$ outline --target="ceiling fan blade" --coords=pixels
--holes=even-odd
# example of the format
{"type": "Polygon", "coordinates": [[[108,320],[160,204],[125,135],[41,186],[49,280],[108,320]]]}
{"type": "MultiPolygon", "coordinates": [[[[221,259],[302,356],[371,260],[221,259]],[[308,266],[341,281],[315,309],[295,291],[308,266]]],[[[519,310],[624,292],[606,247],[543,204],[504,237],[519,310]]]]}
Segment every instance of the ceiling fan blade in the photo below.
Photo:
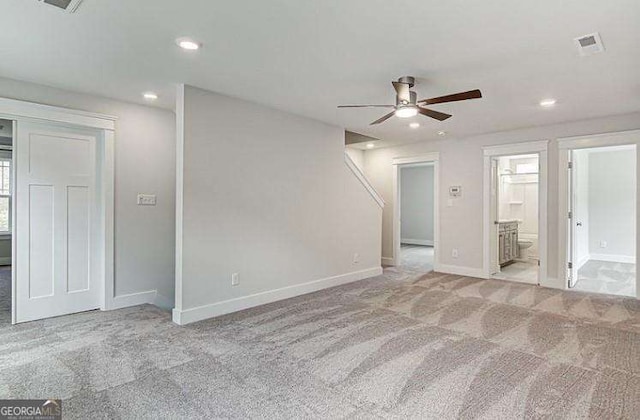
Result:
{"type": "Polygon", "coordinates": [[[433,118],[440,121],[443,121],[451,117],[452,117],[452,115],[432,110],[424,108],[418,107],[418,110],[420,114],[433,118]]]}
{"type": "Polygon", "coordinates": [[[480,90],[476,89],[471,91],[463,92],[449,95],[433,98],[418,101],[418,103],[423,104],[434,104],[450,102],[466,100],[479,98],[483,98],[480,90]]]}
{"type": "Polygon", "coordinates": [[[387,114],[375,121],[369,124],[372,125],[376,125],[381,123],[394,116],[395,112],[395,110],[387,114]]]}
{"type": "Polygon", "coordinates": [[[395,108],[395,106],[393,105],[339,105],[338,108],[395,108]]]}
{"type": "Polygon", "coordinates": [[[400,101],[404,101],[408,103],[411,101],[410,87],[409,84],[405,83],[397,82],[392,82],[392,84],[397,92],[397,96],[400,101]]]}

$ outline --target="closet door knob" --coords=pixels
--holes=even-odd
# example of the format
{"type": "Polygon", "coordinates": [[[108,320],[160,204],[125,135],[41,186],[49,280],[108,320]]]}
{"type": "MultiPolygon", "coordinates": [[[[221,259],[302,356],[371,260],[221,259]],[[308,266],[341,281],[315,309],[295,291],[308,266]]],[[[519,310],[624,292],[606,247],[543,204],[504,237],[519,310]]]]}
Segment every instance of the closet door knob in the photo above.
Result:
{"type": "Polygon", "coordinates": [[[577,222],[577,226],[582,226],[582,222],[577,222]]]}

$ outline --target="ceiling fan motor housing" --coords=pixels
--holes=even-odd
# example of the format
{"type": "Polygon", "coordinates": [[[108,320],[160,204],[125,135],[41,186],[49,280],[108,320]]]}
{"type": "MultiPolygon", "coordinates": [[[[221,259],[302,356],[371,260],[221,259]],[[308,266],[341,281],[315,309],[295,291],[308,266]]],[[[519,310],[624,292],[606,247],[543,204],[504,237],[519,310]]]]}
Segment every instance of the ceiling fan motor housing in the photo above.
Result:
{"type": "Polygon", "coordinates": [[[398,79],[398,82],[408,84],[410,88],[414,86],[415,84],[415,78],[411,76],[403,76],[398,79]]]}

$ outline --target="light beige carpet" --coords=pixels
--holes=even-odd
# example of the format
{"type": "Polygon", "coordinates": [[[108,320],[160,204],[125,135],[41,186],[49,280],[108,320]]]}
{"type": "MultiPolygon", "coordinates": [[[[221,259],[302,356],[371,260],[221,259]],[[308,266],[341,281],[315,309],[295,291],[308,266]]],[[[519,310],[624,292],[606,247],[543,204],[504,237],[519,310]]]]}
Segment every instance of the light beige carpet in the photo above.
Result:
{"type": "Polygon", "coordinates": [[[386,269],[383,276],[184,327],[171,324],[169,314],[149,305],[105,313],[93,312],[15,326],[0,326],[0,398],[62,398],[65,418],[435,418],[517,419],[522,418],[638,418],[640,414],[640,304],[637,300],[562,291],[499,281],[386,269]]]}

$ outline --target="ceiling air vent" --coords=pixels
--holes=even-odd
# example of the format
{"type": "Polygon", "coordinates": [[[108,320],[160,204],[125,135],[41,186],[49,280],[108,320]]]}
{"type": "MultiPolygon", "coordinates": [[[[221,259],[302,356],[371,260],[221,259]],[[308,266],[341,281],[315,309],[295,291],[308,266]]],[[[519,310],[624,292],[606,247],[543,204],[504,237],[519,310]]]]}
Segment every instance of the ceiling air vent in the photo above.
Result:
{"type": "Polygon", "coordinates": [[[57,8],[65,10],[70,13],[72,13],[76,11],[80,4],[84,0],[38,0],[46,4],[57,7],[57,8]]]}
{"type": "Polygon", "coordinates": [[[599,33],[596,33],[585,35],[574,39],[579,51],[581,56],[585,56],[590,55],[604,51],[604,47],[601,40],[599,33]]]}

